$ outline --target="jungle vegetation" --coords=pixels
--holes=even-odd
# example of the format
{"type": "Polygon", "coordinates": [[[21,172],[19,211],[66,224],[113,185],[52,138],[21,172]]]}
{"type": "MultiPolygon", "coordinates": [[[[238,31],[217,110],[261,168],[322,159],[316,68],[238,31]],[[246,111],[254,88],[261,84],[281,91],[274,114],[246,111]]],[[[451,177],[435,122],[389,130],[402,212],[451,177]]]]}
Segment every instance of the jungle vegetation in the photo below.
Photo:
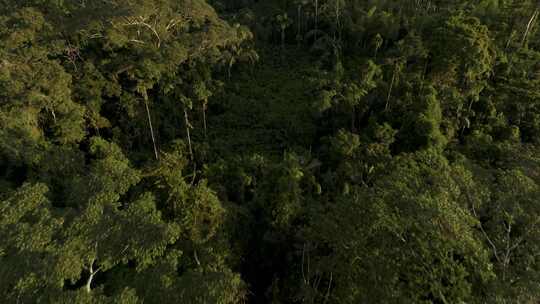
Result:
{"type": "Polygon", "coordinates": [[[531,0],[0,0],[0,303],[194,303],[201,304],[270,303],[345,304],[384,303],[459,303],[531,304],[540,302],[540,1],[531,0]]]}

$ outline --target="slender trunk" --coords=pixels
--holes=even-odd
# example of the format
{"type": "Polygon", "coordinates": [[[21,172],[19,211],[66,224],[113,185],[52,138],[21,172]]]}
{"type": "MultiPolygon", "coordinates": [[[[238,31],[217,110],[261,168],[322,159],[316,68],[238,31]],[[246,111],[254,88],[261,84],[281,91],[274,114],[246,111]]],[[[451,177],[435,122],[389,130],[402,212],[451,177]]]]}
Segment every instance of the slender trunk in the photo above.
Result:
{"type": "Polygon", "coordinates": [[[235,60],[233,56],[231,56],[231,57],[228,64],[227,70],[227,74],[229,81],[231,78],[231,73],[232,67],[234,63],[235,60]]]}
{"type": "Polygon", "coordinates": [[[335,40],[339,38],[341,38],[340,35],[339,29],[340,27],[340,11],[339,0],[336,0],[335,4],[336,4],[335,8],[336,22],[335,26],[336,26],[334,37],[335,40]]]}
{"type": "Polygon", "coordinates": [[[304,282],[305,285],[308,285],[309,283],[309,277],[310,276],[306,275],[304,267],[305,263],[305,257],[306,245],[304,242],[303,246],[302,255],[301,268],[302,278],[304,282]]]}
{"type": "Polygon", "coordinates": [[[297,33],[296,38],[297,42],[297,46],[300,47],[301,35],[301,4],[299,4],[297,8],[297,33]]]}
{"type": "Polygon", "coordinates": [[[527,24],[526,29],[523,35],[521,43],[522,47],[524,47],[527,41],[527,38],[534,24],[534,23],[540,12],[539,8],[536,8],[529,20],[527,24]]]}
{"type": "Polygon", "coordinates": [[[510,234],[511,234],[512,227],[510,223],[508,223],[506,229],[506,251],[504,256],[503,265],[503,281],[505,281],[506,277],[507,268],[510,262],[511,244],[510,234]]]}
{"type": "Polygon", "coordinates": [[[505,46],[505,50],[508,50],[509,47],[515,34],[515,32],[513,28],[512,29],[509,36],[505,46]]]}
{"type": "Polygon", "coordinates": [[[90,293],[91,291],[91,285],[93,278],[95,274],[96,273],[91,273],[87,281],[85,288],[87,293],[90,293]]]}
{"type": "Polygon", "coordinates": [[[190,131],[191,125],[189,122],[188,113],[187,114],[187,110],[184,106],[184,116],[186,131],[187,136],[190,159],[193,160],[193,153],[190,135],[190,131]]]}
{"type": "MultiPolygon", "coordinates": [[[[391,81],[388,92],[387,97],[386,103],[385,106],[385,111],[387,111],[389,107],[389,103],[393,87],[395,80],[396,75],[396,71],[397,67],[394,67],[394,69],[391,81]]],[[[397,66],[397,63],[396,64],[397,66]]]]}
{"type": "Polygon", "coordinates": [[[58,123],[57,122],[57,120],[55,112],[53,108],[51,106],[51,114],[53,118],[54,124],[58,123]]]}
{"type": "MultiPolygon", "coordinates": [[[[94,129],[98,137],[101,137],[100,132],[97,121],[96,122],[97,118],[96,120],[93,116],[94,115],[90,116],[87,118],[91,121],[91,125],[94,129]]],[[[99,115],[98,113],[97,115],[99,115]]]]}
{"type": "Polygon", "coordinates": [[[148,102],[146,94],[145,93],[144,100],[145,106],[148,120],[151,137],[153,145],[154,152],[156,160],[159,160],[157,147],[156,143],[153,128],[151,117],[149,109],[148,102]]]}
{"type": "Polygon", "coordinates": [[[317,41],[318,27],[318,0],[315,0],[315,28],[314,41],[317,41]]]}
{"type": "Polygon", "coordinates": [[[200,266],[201,268],[201,263],[198,257],[197,251],[195,248],[194,253],[194,258],[199,268],[200,266]]]}
{"type": "Polygon", "coordinates": [[[86,292],[89,293],[91,292],[91,285],[94,277],[100,269],[101,268],[99,268],[95,270],[94,271],[93,266],[95,259],[94,259],[90,262],[89,271],[89,277],[86,283],[85,288],[86,292]]]}
{"type": "Polygon", "coordinates": [[[281,47],[283,51],[285,47],[284,48],[285,40],[285,27],[282,26],[281,29],[281,47]]]}
{"type": "Polygon", "coordinates": [[[354,106],[352,107],[351,116],[351,130],[354,134],[356,131],[356,107],[354,106]]]}
{"type": "Polygon", "coordinates": [[[427,58],[425,63],[424,66],[424,67],[421,78],[421,85],[420,92],[422,92],[424,87],[424,82],[427,72],[428,62],[427,58]]]}
{"type": "Polygon", "coordinates": [[[472,110],[473,102],[474,104],[474,99],[471,98],[470,103],[469,101],[468,111],[468,115],[470,115],[472,110]]]}
{"type": "Polygon", "coordinates": [[[207,104],[205,101],[202,106],[203,122],[204,134],[205,140],[207,137],[207,120],[206,118],[207,104]]]}
{"type": "Polygon", "coordinates": [[[330,295],[331,287],[333,279],[333,272],[331,272],[326,294],[324,300],[323,304],[326,304],[328,301],[330,295]]]}
{"type": "Polygon", "coordinates": [[[362,48],[364,51],[367,47],[367,37],[366,39],[365,35],[362,35],[362,48]]]}

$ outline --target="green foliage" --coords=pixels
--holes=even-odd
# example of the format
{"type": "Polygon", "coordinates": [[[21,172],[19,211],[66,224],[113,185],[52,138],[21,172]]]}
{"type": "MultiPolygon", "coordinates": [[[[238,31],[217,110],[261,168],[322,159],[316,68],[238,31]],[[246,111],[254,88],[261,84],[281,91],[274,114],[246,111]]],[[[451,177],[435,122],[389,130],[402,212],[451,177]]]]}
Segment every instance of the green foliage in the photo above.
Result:
{"type": "Polygon", "coordinates": [[[62,225],[62,219],[57,217],[51,212],[50,203],[46,197],[47,187],[42,184],[25,184],[16,190],[3,195],[1,204],[2,218],[0,224],[0,234],[3,240],[0,250],[0,272],[1,290],[0,297],[2,301],[9,302],[19,299],[26,301],[32,301],[32,294],[37,293],[43,296],[45,291],[51,286],[57,286],[60,282],[52,274],[54,269],[52,256],[58,245],[53,239],[58,230],[62,225]]]}
{"type": "Polygon", "coordinates": [[[64,0],[0,0],[0,303],[201,303],[536,303],[540,296],[540,207],[540,89],[540,7],[538,1],[354,0],[120,0],[98,1],[64,0]]]}
{"type": "MultiPolygon", "coordinates": [[[[405,155],[394,160],[389,166],[389,172],[378,179],[372,187],[352,186],[348,191],[333,199],[327,206],[328,212],[323,215],[314,213],[314,225],[308,232],[313,242],[322,248],[313,248],[310,254],[319,260],[311,281],[317,281],[317,275],[322,275],[324,281],[332,277],[334,287],[330,296],[331,302],[348,303],[379,301],[389,302],[396,301],[408,303],[430,303],[434,301],[457,303],[471,300],[475,292],[475,285],[488,279],[490,275],[490,265],[486,251],[481,241],[475,237],[473,217],[464,206],[460,205],[459,188],[449,173],[453,170],[443,158],[434,152],[420,152],[414,155],[405,155]]],[[[320,297],[325,297],[323,286],[320,297]]]]}
{"type": "Polygon", "coordinates": [[[414,151],[420,148],[431,148],[440,149],[444,148],[447,140],[441,131],[442,117],[442,112],[439,100],[437,98],[435,89],[432,87],[426,87],[422,93],[426,96],[420,96],[420,100],[412,106],[409,118],[405,122],[404,126],[402,127],[401,134],[405,133],[407,137],[402,144],[406,150],[408,148],[414,151]]]}
{"type": "Polygon", "coordinates": [[[156,184],[167,195],[166,199],[167,209],[182,228],[186,238],[196,243],[204,243],[213,237],[216,233],[223,220],[225,211],[219,200],[213,191],[208,188],[206,181],[202,180],[195,184],[189,182],[182,172],[187,162],[183,156],[181,150],[174,150],[170,153],[164,153],[158,166],[153,172],[156,178],[156,184]]]}

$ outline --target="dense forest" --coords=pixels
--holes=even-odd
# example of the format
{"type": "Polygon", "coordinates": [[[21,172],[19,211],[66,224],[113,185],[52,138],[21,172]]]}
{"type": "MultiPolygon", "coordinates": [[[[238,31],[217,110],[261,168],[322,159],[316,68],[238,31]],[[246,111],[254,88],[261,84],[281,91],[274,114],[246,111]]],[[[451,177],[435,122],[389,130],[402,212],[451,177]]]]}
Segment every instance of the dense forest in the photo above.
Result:
{"type": "Polygon", "coordinates": [[[534,0],[0,0],[0,303],[211,303],[227,304],[244,303],[360,303],[518,303],[540,303],[540,1],[534,0]]]}

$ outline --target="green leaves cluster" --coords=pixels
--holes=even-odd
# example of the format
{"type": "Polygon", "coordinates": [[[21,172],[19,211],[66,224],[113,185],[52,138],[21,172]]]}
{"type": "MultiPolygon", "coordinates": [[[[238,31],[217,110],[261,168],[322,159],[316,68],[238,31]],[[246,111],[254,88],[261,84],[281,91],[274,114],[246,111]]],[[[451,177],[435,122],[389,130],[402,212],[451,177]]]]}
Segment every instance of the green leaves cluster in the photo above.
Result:
{"type": "Polygon", "coordinates": [[[536,303],[540,295],[540,158],[540,41],[538,1],[340,0],[266,1],[244,0],[130,0],[84,1],[0,0],[0,302],[5,303],[466,303],[536,303]]]}

